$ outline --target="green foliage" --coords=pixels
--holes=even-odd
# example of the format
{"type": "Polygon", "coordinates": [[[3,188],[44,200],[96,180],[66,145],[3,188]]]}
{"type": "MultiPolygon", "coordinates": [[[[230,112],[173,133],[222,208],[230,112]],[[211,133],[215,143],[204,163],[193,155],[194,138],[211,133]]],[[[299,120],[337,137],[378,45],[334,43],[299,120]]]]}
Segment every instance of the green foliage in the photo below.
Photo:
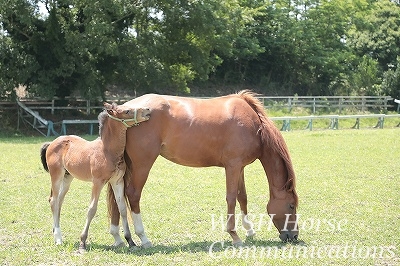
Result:
{"type": "Polygon", "coordinates": [[[397,64],[395,67],[394,65],[390,66],[388,70],[383,74],[382,89],[383,94],[390,95],[396,99],[400,99],[400,56],[398,57],[397,58],[397,64]]]}
{"type": "MultiPolygon", "coordinates": [[[[400,7],[397,2],[388,0],[369,1],[365,0],[297,0],[293,1],[277,0],[215,0],[205,1],[183,0],[128,1],[124,0],[102,1],[76,0],[33,1],[23,0],[0,0],[0,97],[5,98],[14,94],[13,89],[19,85],[25,85],[31,94],[44,97],[65,96],[76,93],[88,98],[101,96],[108,87],[117,88],[141,94],[149,92],[187,94],[191,87],[228,86],[235,88],[250,88],[265,94],[333,95],[338,94],[368,94],[397,93],[390,80],[397,68],[397,58],[400,54],[400,7]]],[[[199,94],[215,94],[215,91],[206,91],[199,94]]]]}

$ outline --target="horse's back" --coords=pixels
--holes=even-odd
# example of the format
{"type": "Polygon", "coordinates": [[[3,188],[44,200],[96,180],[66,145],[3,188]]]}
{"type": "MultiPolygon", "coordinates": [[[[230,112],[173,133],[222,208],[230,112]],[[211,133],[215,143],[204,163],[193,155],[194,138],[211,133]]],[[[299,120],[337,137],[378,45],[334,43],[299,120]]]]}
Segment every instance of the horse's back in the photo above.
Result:
{"type": "MultiPolygon", "coordinates": [[[[130,105],[150,107],[151,111],[151,117],[149,121],[132,130],[128,130],[127,149],[141,150],[138,141],[144,137],[155,142],[154,148],[158,149],[158,153],[170,160],[179,164],[190,166],[209,166],[213,165],[222,166],[235,162],[247,164],[255,160],[260,153],[260,137],[258,133],[260,122],[258,116],[245,100],[237,95],[233,95],[209,99],[199,99],[182,97],[158,95],[153,94],[140,97],[126,103],[130,105]]],[[[149,142],[147,148],[152,147],[149,142]]]]}

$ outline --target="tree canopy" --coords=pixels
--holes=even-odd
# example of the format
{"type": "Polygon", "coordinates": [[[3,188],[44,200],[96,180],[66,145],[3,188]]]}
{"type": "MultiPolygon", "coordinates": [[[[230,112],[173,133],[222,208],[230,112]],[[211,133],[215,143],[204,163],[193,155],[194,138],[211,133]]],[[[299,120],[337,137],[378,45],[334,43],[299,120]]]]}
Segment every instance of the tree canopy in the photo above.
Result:
{"type": "Polygon", "coordinates": [[[185,94],[195,90],[197,94],[214,94],[221,88],[250,88],[267,95],[336,95],[340,94],[375,95],[389,95],[400,99],[400,5],[398,1],[380,0],[171,0],[127,1],[123,0],[0,0],[0,97],[12,96],[15,87],[22,85],[33,95],[50,98],[55,96],[62,97],[77,93],[87,98],[102,96],[107,89],[116,89],[140,94],[152,92],[176,94],[185,94]]]}

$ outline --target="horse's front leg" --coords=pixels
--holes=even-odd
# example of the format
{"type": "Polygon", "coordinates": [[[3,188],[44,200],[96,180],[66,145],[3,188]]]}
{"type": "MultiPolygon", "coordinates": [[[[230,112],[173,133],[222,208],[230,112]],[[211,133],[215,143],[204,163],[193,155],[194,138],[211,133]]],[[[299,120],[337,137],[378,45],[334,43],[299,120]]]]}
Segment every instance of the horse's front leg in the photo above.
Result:
{"type": "Polygon", "coordinates": [[[140,202],[142,190],[146,182],[150,170],[150,166],[149,168],[144,167],[141,169],[134,169],[133,175],[130,182],[126,185],[125,193],[129,202],[131,209],[131,213],[134,225],[135,234],[140,238],[141,242],[141,247],[148,248],[152,247],[152,244],[147,237],[145,232],[141,215],[140,210],[140,202]]]}
{"type": "Polygon", "coordinates": [[[104,185],[104,183],[98,182],[97,183],[95,179],[93,182],[92,191],[91,202],[88,209],[86,222],[83,230],[80,237],[81,242],[80,240],[79,250],[81,251],[86,250],[86,241],[88,236],[88,232],[90,224],[97,210],[98,202],[101,190],[104,185]]]}
{"type": "MultiPolygon", "coordinates": [[[[142,193],[139,193],[135,190],[130,181],[125,188],[125,194],[128,200],[131,207],[132,212],[131,213],[134,225],[135,234],[139,237],[141,241],[141,247],[146,248],[152,247],[152,243],[148,239],[145,233],[139,207],[140,195],[142,193]]],[[[109,192],[108,199],[108,206],[111,218],[110,232],[113,236],[115,240],[114,245],[120,245],[123,243],[121,238],[119,235],[119,224],[120,214],[116,205],[117,205],[114,195],[109,192]]]]}
{"type": "MultiPolygon", "coordinates": [[[[110,183],[112,187],[114,194],[119,213],[121,215],[125,239],[126,239],[130,247],[136,246],[132,239],[131,233],[129,228],[127,216],[127,208],[125,200],[124,191],[124,181],[122,176],[115,181],[110,179],[110,183]]],[[[119,226],[115,227],[110,230],[110,231],[114,236],[116,230],[118,238],[119,236],[119,226]]],[[[116,246],[123,244],[122,239],[121,240],[117,238],[116,239],[116,246]]]]}
{"type": "Polygon", "coordinates": [[[235,166],[228,167],[228,165],[225,169],[226,175],[226,190],[227,212],[227,225],[226,229],[232,238],[232,244],[235,246],[240,246],[244,244],[237,234],[236,230],[235,213],[236,199],[237,201],[238,183],[242,169],[244,168],[235,166]]]}
{"type": "Polygon", "coordinates": [[[244,175],[244,169],[242,169],[241,176],[239,180],[239,184],[238,188],[237,199],[240,205],[241,212],[242,218],[242,224],[244,228],[245,230],[246,228],[246,236],[249,237],[255,235],[255,232],[253,223],[249,220],[247,206],[247,195],[245,186],[244,175]]]}

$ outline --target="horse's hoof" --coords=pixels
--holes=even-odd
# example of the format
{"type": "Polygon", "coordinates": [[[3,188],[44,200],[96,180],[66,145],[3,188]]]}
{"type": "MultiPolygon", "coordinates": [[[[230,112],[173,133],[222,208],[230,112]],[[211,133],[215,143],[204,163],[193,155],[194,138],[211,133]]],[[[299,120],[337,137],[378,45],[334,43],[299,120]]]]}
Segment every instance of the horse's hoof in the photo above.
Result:
{"type": "Polygon", "coordinates": [[[57,245],[62,245],[62,240],[56,240],[55,243],[55,245],[59,246],[57,245]]]}
{"type": "Polygon", "coordinates": [[[243,242],[240,240],[236,240],[238,241],[232,242],[232,243],[234,247],[239,248],[237,247],[242,247],[243,246],[243,242]]]}
{"type": "Polygon", "coordinates": [[[141,247],[137,246],[131,246],[131,248],[130,246],[128,250],[131,252],[137,251],[141,249],[141,247]]]}
{"type": "Polygon", "coordinates": [[[142,243],[141,247],[145,249],[153,247],[152,243],[149,241],[145,243],[142,243]]]}
{"type": "Polygon", "coordinates": [[[251,230],[247,230],[246,235],[246,237],[253,237],[256,233],[254,229],[249,229],[251,230]]]}
{"type": "Polygon", "coordinates": [[[129,248],[136,247],[137,246],[133,240],[129,240],[128,243],[129,248]]]}

